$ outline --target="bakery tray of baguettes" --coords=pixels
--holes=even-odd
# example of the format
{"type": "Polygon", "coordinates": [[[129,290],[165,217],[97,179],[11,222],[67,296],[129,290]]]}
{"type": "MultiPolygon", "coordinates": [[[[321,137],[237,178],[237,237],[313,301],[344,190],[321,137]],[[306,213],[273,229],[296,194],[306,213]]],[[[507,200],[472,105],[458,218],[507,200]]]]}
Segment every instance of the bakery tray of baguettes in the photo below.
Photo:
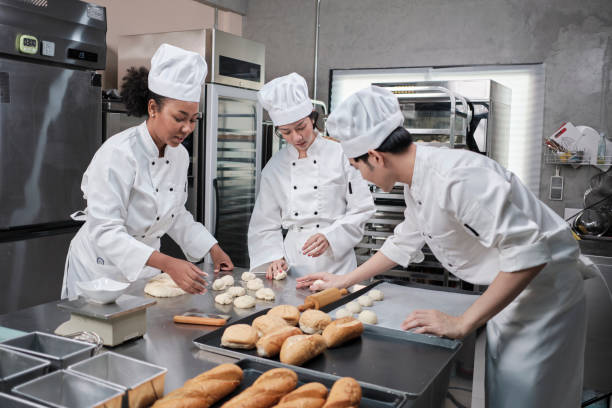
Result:
{"type": "Polygon", "coordinates": [[[300,314],[295,306],[281,305],[268,309],[261,310],[232,324],[208,333],[194,340],[194,344],[203,350],[238,358],[248,358],[269,363],[281,363],[300,367],[320,373],[327,373],[343,377],[352,377],[364,384],[369,384],[400,392],[412,399],[420,397],[449,365],[461,347],[460,341],[429,336],[364,323],[350,315],[333,320],[330,314],[325,312],[365,295],[381,282],[375,282],[320,310],[308,310],[300,314]]]}

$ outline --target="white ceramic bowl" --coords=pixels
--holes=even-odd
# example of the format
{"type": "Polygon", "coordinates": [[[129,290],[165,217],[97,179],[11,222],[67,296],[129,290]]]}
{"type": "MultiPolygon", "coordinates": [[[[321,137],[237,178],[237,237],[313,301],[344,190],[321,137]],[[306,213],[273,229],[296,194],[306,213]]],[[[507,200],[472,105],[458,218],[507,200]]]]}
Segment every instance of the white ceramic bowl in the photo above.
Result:
{"type": "Polygon", "coordinates": [[[89,281],[76,282],[78,288],[82,291],[84,296],[90,300],[97,303],[105,304],[114,302],[129,286],[129,283],[121,282],[104,277],[89,281]]]}

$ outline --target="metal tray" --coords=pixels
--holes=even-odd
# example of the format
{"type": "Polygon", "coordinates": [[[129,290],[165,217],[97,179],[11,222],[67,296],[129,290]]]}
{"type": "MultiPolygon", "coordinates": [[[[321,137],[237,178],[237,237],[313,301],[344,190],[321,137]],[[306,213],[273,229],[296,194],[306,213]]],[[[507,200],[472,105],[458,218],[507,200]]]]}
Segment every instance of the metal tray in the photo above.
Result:
{"type": "MultiPolygon", "coordinates": [[[[237,389],[231,394],[214,405],[218,407],[253,384],[258,377],[265,372],[271,369],[282,367],[292,369],[298,376],[298,387],[307,383],[314,382],[318,382],[324,385],[330,390],[335,381],[341,377],[337,376],[284,364],[278,362],[247,359],[243,359],[235,363],[243,369],[243,380],[237,389]]],[[[406,401],[406,395],[397,391],[369,384],[360,383],[362,390],[362,399],[359,406],[362,408],[377,408],[408,407],[411,405],[403,405],[406,401]]]]}
{"type": "Polygon", "coordinates": [[[148,407],[163,395],[165,378],[168,369],[112,352],[107,352],[70,366],[68,370],[96,381],[101,382],[115,388],[124,389],[125,393],[123,404],[124,408],[141,408],[148,407]]]}
{"type": "Polygon", "coordinates": [[[25,383],[14,388],[13,393],[56,408],[121,408],[122,405],[123,391],[64,370],[60,370],[25,383]]]}
{"type": "Polygon", "coordinates": [[[25,335],[8,340],[0,344],[0,346],[32,355],[43,358],[51,362],[51,369],[62,369],[66,368],[70,365],[93,355],[95,349],[95,345],[41,332],[33,332],[25,335]]]}
{"type": "MultiPolygon", "coordinates": [[[[430,386],[449,366],[462,344],[460,341],[428,336],[407,332],[366,325],[362,336],[339,347],[326,350],[320,355],[304,364],[303,368],[314,370],[339,376],[350,376],[363,383],[372,384],[405,393],[411,398],[419,398],[430,386]]],[[[223,332],[228,325],[206,334],[194,340],[194,344],[201,349],[223,355],[239,358],[250,358],[262,361],[279,361],[277,357],[271,359],[257,356],[256,350],[229,349],[221,346],[221,339],[223,332]]],[[[270,309],[264,309],[232,324],[251,324],[255,318],[266,313],[270,309]]]]}
{"type": "Polygon", "coordinates": [[[15,386],[47,373],[50,365],[49,361],[45,360],[9,349],[0,348],[0,392],[9,392],[15,386]]]}
{"type": "Polygon", "coordinates": [[[0,393],[0,407],[5,408],[45,408],[44,406],[13,396],[8,394],[0,393]]]}

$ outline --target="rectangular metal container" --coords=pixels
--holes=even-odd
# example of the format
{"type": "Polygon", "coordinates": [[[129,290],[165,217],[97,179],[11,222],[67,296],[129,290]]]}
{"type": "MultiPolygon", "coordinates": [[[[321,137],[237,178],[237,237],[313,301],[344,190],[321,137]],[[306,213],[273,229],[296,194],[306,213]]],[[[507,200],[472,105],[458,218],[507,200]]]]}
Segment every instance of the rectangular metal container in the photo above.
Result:
{"type": "Polygon", "coordinates": [[[121,408],[124,391],[101,383],[65,370],[60,370],[18,386],[13,389],[13,393],[18,395],[52,407],[61,408],[121,408]]]}
{"type": "Polygon", "coordinates": [[[0,347],[0,392],[9,392],[15,386],[47,373],[51,362],[45,360],[9,349],[0,347]]]}
{"type": "Polygon", "coordinates": [[[8,394],[0,393],[0,407],[5,408],[46,408],[42,405],[40,405],[8,394]]]}
{"type": "Polygon", "coordinates": [[[52,370],[66,368],[70,365],[89,357],[93,355],[95,349],[95,345],[41,332],[34,332],[8,340],[0,344],[3,347],[40,357],[50,361],[52,370]]]}
{"type": "Polygon", "coordinates": [[[70,366],[69,371],[108,385],[125,390],[123,408],[141,408],[148,407],[163,396],[165,377],[168,369],[112,352],[107,352],[70,366]]]}

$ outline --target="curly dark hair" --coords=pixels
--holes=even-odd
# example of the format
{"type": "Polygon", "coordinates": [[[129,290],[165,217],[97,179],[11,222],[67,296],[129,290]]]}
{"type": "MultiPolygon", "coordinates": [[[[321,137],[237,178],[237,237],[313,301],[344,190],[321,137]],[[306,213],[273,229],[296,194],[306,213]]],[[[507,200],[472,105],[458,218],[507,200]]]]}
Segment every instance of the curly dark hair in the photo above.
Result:
{"type": "Polygon", "coordinates": [[[166,98],[155,93],[149,90],[148,85],[148,78],[149,70],[142,66],[138,68],[132,66],[127,70],[127,74],[122,78],[121,95],[127,110],[129,116],[144,116],[148,114],[148,103],[151,98],[155,101],[159,108],[161,108],[166,98]]]}

